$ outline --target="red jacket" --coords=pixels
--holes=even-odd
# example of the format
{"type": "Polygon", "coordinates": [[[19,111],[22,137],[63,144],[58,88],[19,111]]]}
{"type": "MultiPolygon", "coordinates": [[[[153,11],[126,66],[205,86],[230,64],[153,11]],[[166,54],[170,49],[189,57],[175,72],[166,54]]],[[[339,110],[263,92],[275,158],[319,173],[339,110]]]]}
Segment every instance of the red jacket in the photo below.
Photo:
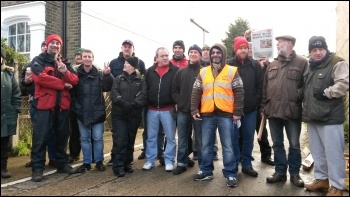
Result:
{"type": "Polygon", "coordinates": [[[72,68],[68,62],[64,62],[67,67],[67,72],[63,75],[57,71],[56,64],[54,59],[52,55],[45,53],[43,53],[33,59],[32,72],[32,77],[34,81],[35,89],[34,96],[36,108],[40,110],[53,110],[58,103],[61,110],[70,110],[70,99],[71,101],[69,90],[64,88],[65,83],[69,83],[74,86],[78,83],[79,79],[72,68]]]}
{"type": "Polygon", "coordinates": [[[182,68],[186,67],[187,65],[188,67],[188,61],[185,56],[181,59],[179,60],[174,59],[174,58],[169,61],[175,66],[181,69],[182,68]]]}

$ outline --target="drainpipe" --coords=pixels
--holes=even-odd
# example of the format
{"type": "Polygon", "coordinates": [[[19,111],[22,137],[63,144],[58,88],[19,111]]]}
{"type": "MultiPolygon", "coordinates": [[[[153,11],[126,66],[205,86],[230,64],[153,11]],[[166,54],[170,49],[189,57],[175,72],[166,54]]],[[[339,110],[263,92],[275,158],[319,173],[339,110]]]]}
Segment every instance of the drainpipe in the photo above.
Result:
{"type": "Polygon", "coordinates": [[[67,29],[66,24],[67,26],[66,20],[67,22],[67,3],[66,1],[62,1],[62,34],[63,44],[64,42],[63,47],[63,52],[62,56],[66,58],[67,58],[67,39],[66,37],[67,33],[66,31],[67,29]]]}

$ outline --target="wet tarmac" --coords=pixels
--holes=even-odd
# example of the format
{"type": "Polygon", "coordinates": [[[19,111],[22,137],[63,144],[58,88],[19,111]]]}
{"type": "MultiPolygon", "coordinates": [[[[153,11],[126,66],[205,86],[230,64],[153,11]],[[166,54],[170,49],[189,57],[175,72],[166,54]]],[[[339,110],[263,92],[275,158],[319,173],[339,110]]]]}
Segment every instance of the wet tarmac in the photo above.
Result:
{"type": "MultiPolygon", "coordinates": [[[[170,172],[166,172],[163,165],[162,167],[157,160],[155,168],[148,171],[141,170],[145,160],[136,160],[141,153],[142,143],[142,129],[139,129],[135,145],[134,162],[133,166],[134,172],[123,177],[119,178],[115,176],[110,166],[107,166],[107,170],[103,172],[93,169],[85,173],[69,175],[56,173],[54,168],[50,166],[46,166],[44,180],[41,182],[33,182],[30,180],[31,172],[31,168],[24,168],[25,163],[29,161],[29,156],[23,157],[10,157],[8,170],[12,173],[12,177],[8,179],[1,179],[1,196],[36,196],[40,195],[47,196],[118,196],[217,196],[230,196],[234,195],[255,196],[323,196],[326,192],[311,192],[307,191],[303,188],[294,186],[290,181],[288,175],[287,181],[273,184],[266,183],[266,177],[274,173],[274,167],[261,162],[260,157],[259,146],[256,139],[254,145],[253,156],[255,160],[253,162],[253,168],[259,173],[258,177],[251,177],[241,172],[241,167],[239,167],[239,172],[237,177],[238,183],[237,187],[233,188],[226,187],[226,183],[221,171],[223,167],[220,145],[219,156],[219,161],[214,161],[214,179],[209,181],[194,181],[193,177],[198,171],[198,166],[196,161],[196,165],[180,175],[175,175],[170,172]]],[[[109,162],[111,149],[112,137],[111,132],[105,132],[104,136],[105,144],[105,163],[109,162]]],[[[313,170],[306,171],[301,168],[300,175],[305,182],[313,180],[313,170]]],[[[305,139],[305,132],[302,132],[301,139],[302,148],[308,145],[305,139]]],[[[73,163],[74,168],[81,165],[81,160],[73,163]]],[[[285,140],[286,151],[288,149],[288,140],[285,140]]],[[[349,192],[344,192],[344,196],[348,196],[349,192]]],[[[303,158],[307,157],[302,153],[303,158]]]]}

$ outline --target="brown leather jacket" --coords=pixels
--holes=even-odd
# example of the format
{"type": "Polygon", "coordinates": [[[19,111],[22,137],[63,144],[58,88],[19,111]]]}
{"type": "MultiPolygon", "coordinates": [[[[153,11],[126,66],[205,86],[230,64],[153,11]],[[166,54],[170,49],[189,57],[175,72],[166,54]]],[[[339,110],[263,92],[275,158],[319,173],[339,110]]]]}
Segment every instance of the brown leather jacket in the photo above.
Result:
{"type": "Polygon", "coordinates": [[[304,83],[303,77],[306,71],[307,71],[308,63],[307,59],[301,56],[295,54],[294,50],[291,59],[287,59],[280,56],[270,63],[267,68],[265,73],[263,87],[263,95],[261,107],[261,110],[267,118],[277,118],[298,120],[301,119],[302,106],[303,92],[304,83]]]}

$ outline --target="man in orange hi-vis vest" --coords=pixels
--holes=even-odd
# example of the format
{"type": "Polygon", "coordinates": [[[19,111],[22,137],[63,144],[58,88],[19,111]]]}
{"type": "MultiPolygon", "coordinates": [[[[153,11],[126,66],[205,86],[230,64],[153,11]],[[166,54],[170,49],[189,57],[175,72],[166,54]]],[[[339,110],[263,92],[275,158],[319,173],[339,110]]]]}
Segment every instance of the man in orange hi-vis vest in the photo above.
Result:
{"type": "Polygon", "coordinates": [[[194,180],[199,181],[209,180],[213,179],[213,172],[214,168],[213,161],[213,149],[215,141],[215,132],[218,129],[222,146],[223,163],[224,165],[223,174],[226,179],[227,186],[234,187],[237,185],[236,175],[237,177],[237,165],[233,147],[234,140],[238,144],[238,134],[236,129],[234,132],[233,124],[239,120],[243,114],[244,96],[243,84],[236,67],[230,66],[225,63],[227,54],[227,50],[225,46],[221,44],[214,44],[210,49],[210,65],[201,69],[199,74],[193,86],[191,98],[191,115],[196,120],[202,120],[202,160],[199,172],[194,176],[194,180]]]}

